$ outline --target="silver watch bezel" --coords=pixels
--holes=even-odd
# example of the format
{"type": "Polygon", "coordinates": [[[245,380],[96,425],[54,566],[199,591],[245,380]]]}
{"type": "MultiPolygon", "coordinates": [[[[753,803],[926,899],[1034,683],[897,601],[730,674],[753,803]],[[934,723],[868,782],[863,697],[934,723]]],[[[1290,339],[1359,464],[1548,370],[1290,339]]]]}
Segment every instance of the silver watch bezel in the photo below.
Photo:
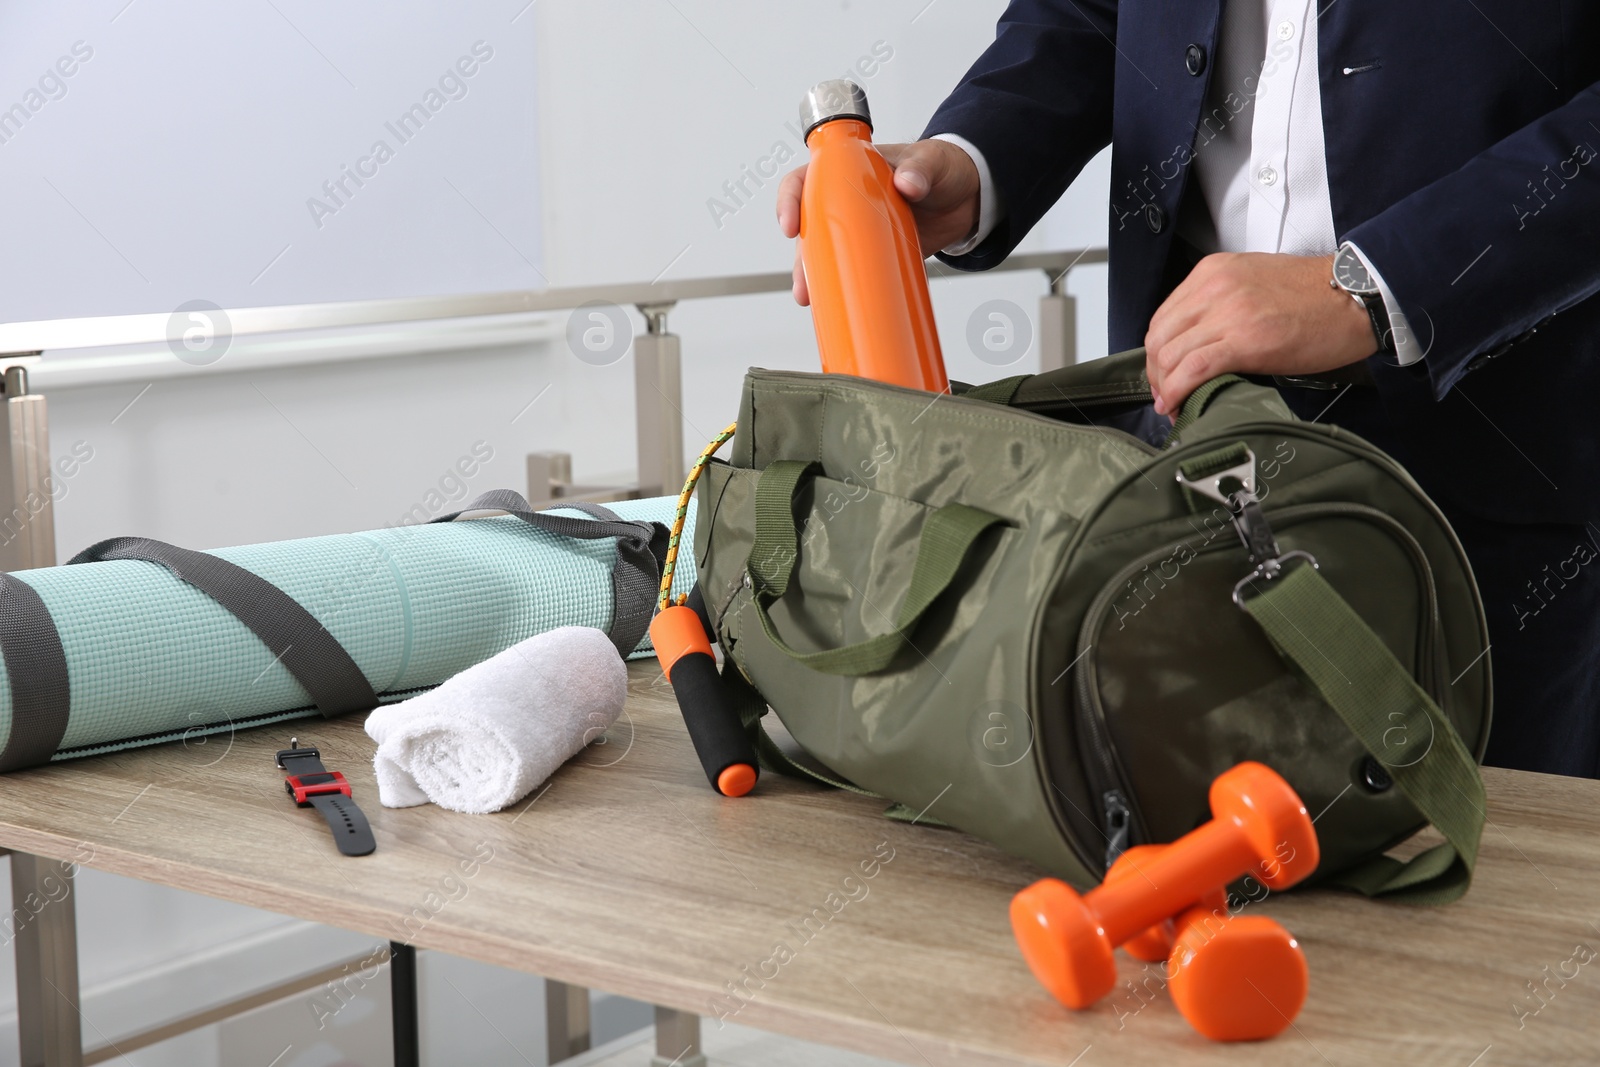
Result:
{"type": "Polygon", "coordinates": [[[1366,296],[1381,296],[1381,291],[1372,278],[1371,273],[1349,242],[1344,242],[1337,248],[1332,267],[1332,282],[1338,288],[1359,299],[1366,296]],[[1359,289],[1346,284],[1341,276],[1343,267],[1347,267],[1352,264],[1367,277],[1369,288],[1359,289]]]}

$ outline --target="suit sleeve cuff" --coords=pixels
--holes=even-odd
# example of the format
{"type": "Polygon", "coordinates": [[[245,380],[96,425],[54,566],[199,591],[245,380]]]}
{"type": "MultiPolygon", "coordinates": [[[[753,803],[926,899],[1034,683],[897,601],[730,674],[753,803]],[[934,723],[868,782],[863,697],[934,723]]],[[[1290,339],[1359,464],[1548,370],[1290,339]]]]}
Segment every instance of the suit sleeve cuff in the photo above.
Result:
{"type": "Polygon", "coordinates": [[[1410,328],[1408,320],[1395,296],[1376,267],[1359,247],[1351,243],[1351,248],[1377,286],[1386,309],[1398,365],[1407,366],[1420,361],[1426,353],[1410,328]]]}
{"type": "Polygon", "coordinates": [[[978,172],[980,190],[979,195],[979,214],[976,228],[964,241],[940,249],[945,255],[954,256],[965,255],[980,245],[993,231],[1001,216],[998,193],[995,188],[989,167],[982,152],[968,140],[956,134],[941,133],[933,135],[933,139],[938,139],[952,144],[964,151],[972,160],[978,172]]]}

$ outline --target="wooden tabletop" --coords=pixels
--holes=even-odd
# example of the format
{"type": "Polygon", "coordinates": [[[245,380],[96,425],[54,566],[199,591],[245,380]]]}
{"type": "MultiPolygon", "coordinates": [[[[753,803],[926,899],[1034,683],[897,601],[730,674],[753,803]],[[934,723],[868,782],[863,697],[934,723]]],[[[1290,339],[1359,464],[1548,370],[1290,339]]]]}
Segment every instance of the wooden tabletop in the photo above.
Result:
{"type": "Polygon", "coordinates": [[[435,808],[381,809],[360,719],[307,720],[15,773],[0,787],[0,845],[576,983],[707,1016],[832,1044],[912,1064],[1324,1064],[1394,1063],[1450,1067],[1597,1062],[1600,1036],[1600,783],[1488,769],[1489,817],[1476,884],[1461,904],[1421,909],[1321,891],[1278,895],[1251,907],[1284,923],[1303,943],[1312,973],[1309,1001],[1292,1030],[1265,1044],[1216,1046],[1194,1034],[1161,991],[1158,973],[1121,956],[1125,987],[1081,1014],[1062,1009],[1034,981],[1015,950],[1006,917],[1009,898],[1039,872],[964,834],[886,820],[882,803],[768,775],[751,797],[727,801],[709,790],[669,692],[653,661],[632,665],[629,711],[607,737],[564,768],[531,800],[495,816],[456,815],[435,808]],[[322,748],[326,765],[346,772],[374,825],[379,851],[359,860],[338,857],[318,815],[290,804],[271,757],[293,734],[322,748]]]}

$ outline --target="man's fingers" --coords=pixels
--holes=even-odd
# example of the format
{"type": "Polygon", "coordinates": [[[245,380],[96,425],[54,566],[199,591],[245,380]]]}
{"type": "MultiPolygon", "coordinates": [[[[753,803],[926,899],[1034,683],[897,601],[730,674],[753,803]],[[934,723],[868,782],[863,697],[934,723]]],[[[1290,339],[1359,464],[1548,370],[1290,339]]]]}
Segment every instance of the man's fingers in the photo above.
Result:
{"type": "Polygon", "coordinates": [[[1205,257],[1178,285],[1167,297],[1152,318],[1145,342],[1147,349],[1161,349],[1165,344],[1193,327],[1215,303],[1219,287],[1226,279],[1229,257],[1219,254],[1205,257]]]}
{"type": "Polygon", "coordinates": [[[803,165],[786,174],[782,180],[777,195],[776,210],[780,228],[786,238],[794,238],[798,236],[800,227],[801,198],[805,174],[807,167],[803,165]]]}
{"type": "MultiPolygon", "coordinates": [[[[1228,333],[1219,322],[1208,320],[1203,315],[1195,325],[1157,347],[1150,346],[1147,340],[1147,362],[1146,373],[1157,401],[1157,412],[1164,414],[1173,412],[1182,399],[1175,392],[1181,382],[1176,377],[1181,367],[1198,352],[1226,339],[1228,333]]],[[[1193,388],[1192,384],[1182,392],[1184,396],[1193,388]]]]}
{"type": "Polygon", "coordinates": [[[1159,412],[1175,416],[1191,393],[1202,384],[1231,370],[1231,350],[1226,341],[1211,341],[1188,350],[1179,363],[1165,375],[1160,392],[1159,412]]]}
{"type": "Polygon", "coordinates": [[[796,240],[793,273],[792,291],[795,302],[801,306],[809,306],[809,294],[808,287],[804,272],[802,256],[799,242],[796,240]]]}
{"type": "MultiPolygon", "coordinates": [[[[1190,304],[1174,309],[1165,304],[1158,314],[1166,313],[1161,323],[1154,321],[1145,339],[1147,358],[1146,373],[1154,394],[1161,400],[1167,400],[1167,379],[1190,352],[1224,338],[1229,333],[1225,321],[1207,313],[1211,310],[1199,304],[1190,304]]],[[[1171,410],[1169,406],[1157,406],[1163,414],[1171,410]]]]}
{"type": "MultiPolygon", "coordinates": [[[[1151,366],[1159,374],[1169,369],[1181,355],[1181,351],[1168,351],[1173,341],[1196,327],[1204,317],[1206,307],[1202,302],[1186,300],[1175,291],[1161,306],[1153,317],[1144,341],[1151,366]]],[[[1152,377],[1152,385],[1156,384],[1156,379],[1152,377]]]]}
{"type": "Polygon", "coordinates": [[[792,272],[792,294],[797,304],[806,307],[809,303],[809,293],[804,274],[798,237],[800,228],[801,200],[805,175],[807,167],[803,165],[787,173],[782,180],[777,195],[776,210],[780,229],[786,238],[796,239],[794,261],[792,272]]]}
{"type": "Polygon", "coordinates": [[[897,190],[908,202],[917,203],[925,199],[944,175],[948,165],[941,153],[931,142],[922,141],[907,145],[884,146],[883,155],[894,168],[894,183],[897,190]]]}

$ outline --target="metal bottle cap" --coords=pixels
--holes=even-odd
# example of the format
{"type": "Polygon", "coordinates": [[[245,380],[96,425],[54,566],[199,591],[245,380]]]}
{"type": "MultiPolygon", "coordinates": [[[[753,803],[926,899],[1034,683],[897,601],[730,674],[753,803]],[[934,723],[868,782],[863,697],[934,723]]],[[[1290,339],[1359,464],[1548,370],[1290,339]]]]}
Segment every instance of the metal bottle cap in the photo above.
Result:
{"type": "Polygon", "coordinates": [[[870,111],[864,91],[852,81],[840,79],[826,81],[816,84],[803,98],[799,110],[800,122],[806,138],[816,126],[831,120],[841,118],[856,118],[871,125],[870,111]]]}

